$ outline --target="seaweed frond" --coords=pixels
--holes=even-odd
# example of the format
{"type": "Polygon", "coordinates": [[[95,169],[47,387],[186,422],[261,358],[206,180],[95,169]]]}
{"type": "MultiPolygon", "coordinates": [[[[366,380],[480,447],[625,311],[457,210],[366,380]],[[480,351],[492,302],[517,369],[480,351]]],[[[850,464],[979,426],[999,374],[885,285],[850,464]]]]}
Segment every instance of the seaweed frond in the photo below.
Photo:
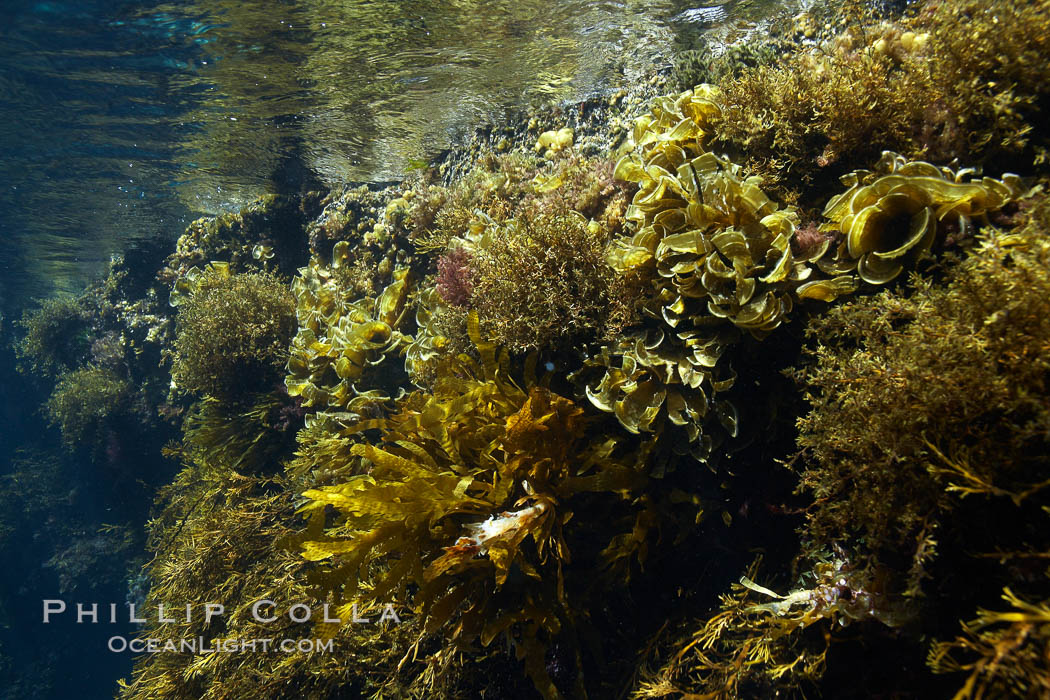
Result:
{"type": "Polygon", "coordinates": [[[935,643],[930,650],[928,663],[935,673],[967,673],[966,679],[952,700],[967,700],[991,697],[1046,697],[1050,692],[1050,678],[1047,674],[1047,660],[1050,656],[1050,600],[1034,604],[1023,599],[1006,587],[1001,598],[1012,607],[1009,611],[979,610],[976,619],[962,623],[962,633],[952,641],[935,643]]]}

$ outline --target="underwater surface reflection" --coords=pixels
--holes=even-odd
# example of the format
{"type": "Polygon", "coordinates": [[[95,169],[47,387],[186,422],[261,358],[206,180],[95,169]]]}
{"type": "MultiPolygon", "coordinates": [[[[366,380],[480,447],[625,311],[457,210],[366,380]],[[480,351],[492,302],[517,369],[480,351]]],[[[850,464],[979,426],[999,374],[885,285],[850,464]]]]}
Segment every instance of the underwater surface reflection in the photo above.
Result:
{"type": "Polygon", "coordinates": [[[485,119],[538,100],[575,100],[599,90],[641,79],[649,68],[666,64],[675,43],[735,17],[732,3],[697,8],[682,0],[584,2],[577,0],[428,3],[315,0],[301,3],[216,0],[189,3],[14,2],[0,9],[0,156],[4,185],[0,190],[0,305],[10,313],[27,299],[81,288],[113,253],[136,241],[175,237],[196,214],[236,209],[259,194],[338,182],[390,179],[448,146],[451,139],[485,119]]]}
{"type": "MultiPolygon", "coordinates": [[[[323,0],[285,1],[107,2],[100,0],[13,0],[0,4],[0,371],[0,469],[5,553],[10,573],[0,581],[0,656],[4,698],[112,697],[115,680],[129,673],[130,658],[105,652],[91,626],[44,627],[38,623],[40,595],[118,601],[141,594],[125,573],[141,564],[143,542],[130,531],[101,524],[146,518],[147,502],[110,487],[121,479],[61,452],[56,429],[47,427],[38,409],[41,386],[17,374],[9,341],[12,322],[38,299],[79,292],[102,273],[111,256],[140,248],[128,261],[160,254],[199,215],[238,209],[260,194],[320,188],[343,182],[393,179],[433,157],[481,122],[538,103],[570,101],[644,79],[669,62],[673,48],[734,17],[735,1],[697,8],[682,0],[584,2],[580,0],[427,3],[323,0]]],[[[109,440],[104,462],[133,464],[157,480],[165,468],[154,455],[123,454],[120,440],[109,440]]]]}

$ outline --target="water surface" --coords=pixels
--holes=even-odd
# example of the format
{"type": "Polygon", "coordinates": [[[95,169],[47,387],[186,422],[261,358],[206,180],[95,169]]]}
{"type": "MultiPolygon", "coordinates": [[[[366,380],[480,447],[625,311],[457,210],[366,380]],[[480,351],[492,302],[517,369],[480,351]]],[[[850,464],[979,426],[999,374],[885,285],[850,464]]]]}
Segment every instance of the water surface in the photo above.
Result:
{"type": "Polygon", "coordinates": [[[478,123],[530,103],[568,101],[636,81],[668,62],[675,45],[713,26],[730,24],[754,8],[730,3],[700,7],[681,0],[583,2],[579,0],[412,2],[321,0],[294,2],[214,0],[184,3],[72,1],[29,2],[14,0],[0,4],[0,302],[9,317],[30,298],[77,290],[100,272],[110,255],[137,241],[176,237],[196,215],[237,208],[259,194],[349,181],[384,180],[400,176],[408,164],[431,157],[478,123]]]}

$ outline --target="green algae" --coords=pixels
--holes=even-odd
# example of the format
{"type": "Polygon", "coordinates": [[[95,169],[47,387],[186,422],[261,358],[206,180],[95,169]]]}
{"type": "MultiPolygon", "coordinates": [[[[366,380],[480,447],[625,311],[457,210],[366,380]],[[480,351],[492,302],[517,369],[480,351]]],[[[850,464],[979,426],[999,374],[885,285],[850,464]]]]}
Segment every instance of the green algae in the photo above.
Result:
{"type": "Polygon", "coordinates": [[[886,284],[930,250],[937,238],[938,223],[953,225],[965,231],[973,218],[982,217],[1002,208],[1022,194],[1020,178],[1009,173],[1001,181],[988,178],[967,182],[970,174],[937,167],[922,161],[908,161],[896,154],[885,152],[873,171],[858,171],[842,177],[849,190],[832,198],[825,207],[824,216],[831,221],[822,228],[843,233],[844,241],[835,261],[830,261],[826,266],[839,274],[847,270],[842,262],[847,256],[856,261],[857,276],[871,284],[886,284]]]}
{"type": "Polygon", "coordinates": [[[214,263],[202,271],[192,270],[177,283],[172,295],[179,308],[171,378],[181,390],[203,394],[227,401],[235,401],[253,391],[263,390],[280,379],[287,346],[295,331],[295,313],[294,298],[286,286],[272,273],[232,273],[225,263],[214,263]]]}
{"type": "Polygon", "coordinates": [[[104,430],[117,417],[128,408],[127,404],[131,389],[128,383],[108,370],[87,366],[62,375],[46,404],[46,409],[51,423],[61,429],[64,444],[71,449],[96,446],[104,440],[104,430]]]}
{"type": "MultiPolygon", "coordinates": [[[[407,316],[405,301],[412,286],[408,268],[393,273],[394,281],[377,297],[350,301],[327,268],[313,263],[302,270],[293,282],[299,329],[292,341],[287,364],[286,389],[291,397],[302,397],[302,405],[324,414],[337,412],[342,417],[365,414],[372,406],[390,400],[375,377],[378,373],[374,368],[382,364],[387,357],[400,355],[410,339],[399,330],[407,316]]],[[[339,242],[333,254],[334,266],[338,266],[340,248],[345,247],[345,242],[339,242]]]]}
{"type": "Polygon", "coordinates": [[[76,367],[88,353],[89,313],[80,300],[70,297],[60,297],[42,301],[38,309],[25,311],[19,323],[23,334],[15,346],[15,354],[23,364],[24,371],[52,377],[76,367]]]}

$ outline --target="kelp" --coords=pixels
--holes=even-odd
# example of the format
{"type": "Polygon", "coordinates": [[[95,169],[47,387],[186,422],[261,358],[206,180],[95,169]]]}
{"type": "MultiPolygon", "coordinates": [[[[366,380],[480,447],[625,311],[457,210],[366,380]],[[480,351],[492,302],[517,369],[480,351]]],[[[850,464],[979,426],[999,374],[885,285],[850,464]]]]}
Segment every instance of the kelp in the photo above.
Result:
{"type": "MultiPolygon", "coordinates": [[[[331,638],[332,652],[319,651],[312,624],[292,622],[286,613],[292,605],[309,604],[312,615],[321,617],[322,610],[309,591],[310,564],[286,544],[296,536],[295,490],[282,475],[244,475],[206,463],[192,462],[158,495],[159,511],[150,525],[150,547],[155,557],[148,566],[151,585],[145,603],[138,608],[148,620],[138,635],[143,639],[196,641],[208,650],[201,653],[164,651],[140,656],[130,676],[120,684],[118,697],[127,700],[190,700],[194,698],[233,700],[248,697],[286,699],[347,694],[363,697],[381,693],[398,697],[423,697],[423,691],[412,691],[412,677],[399,677],[398,666],[419,634],[407,616],[402,625],[348,624],[331,638]],[[231,654],[218,648],[226,641],[269,640],[270,648],[231,654]],[[187,603],[193,603],[191,618],[175,613],[166,624],[159,621],[156,607],[162,604],[170,611],[184,611],[187,603]],[[223,614],[208,619],[204,613],[205,602],[224,606],[223,614]],[[251,614],[255,602],[266,600],[276,603],[260,608],[260,620],[251,614]],[[281,640],[289,640],[292,646],[280,651],[281,640]]],[[[375,622],[377,615],[362,608],[361,613],[375,622]]]]}
{"type": "MultiPolygon", "coordinates": [[[[356,600],[364,603],[394,599],[407,603],[420,617],[425,634],[441,634],[448,644],[460,649],[478,641],[484,648],[504,638],[524,663],[526,671],[544,697],[562,697],[546,669],[545,654],[555,639],[574,648],[575,628],[586,621],[578,615],[579,572],[568,567],[578,546],[594,546],[572,534],[574,525],[593,536],[587,513],[596,501],[606,513],[618,503],[628,533],[636,522],[625,507],[649,479],[617,437],[594,434],[595,420],[571,400],[550,390],[534,374],[534,358],[526,367],[522,386],[509,376],[509,355],[481,339],[476,316],[471,317],[470,328],[481,362],[461,354],[439,373],[432,394],[415,393],[402,399],[392,416],[348,425],[339,434],[360,440],[346,442],[345,460],[357,462],[357,473],[340,484],[309,490],[303,510],[312,520],[303,548],[308,561],[332,561],[333,569],[317,579],[320,586],[334,591],[342,610],[356,600]],[[328,505],[339,515],[336,525],[324,530],[328,505]],[[362,439],[363,432],[378,429],[383,439],[377,444],[362,439]]],[[[609,542],[607,555],[617,559],[633,546],[622,539],[609,542]]],[[[578,673],[574,694],[583,693],[582,673],[578,673]]]]}
{"type": "Polygon", "coordinates": [[[817,685],[824,672],[830,645],[842,629],[855,622],[876,621],[896,628],[907,620],[906,610],[881,598],[864,573],[853,569],[845,559],[829,557],[816,561],[800,580],[803,585],[783,596],[753,581],[758,562],[722,597],[719,611],[701,622],[696,632],[669,650],[670,660],[640,683],[633,698],[657,698],[672,695],[712,699],[768,696],[798,692],[800,688],[817,685]]]}
{"type": "Polygon", "coordinates": [[[938,224],[965,231],[972,225],[971,221],[1002,208],[1023,194],[1019,176],[1006,173],[1000,181],[990,178],[972,179],[973,169],[955,170],[920,161],[908,161],[900,155],[886,151],[871,171],[860,170],[843,176],[842,181],[849,189],[829,200],[823,215],[831,221],[820,228],[825,231],[840,231],[844,237],[835,258],[823,265],[830,273],[842,275],[854,266],[859,277],[870,284],[884,284],[896,278],[905,267],[913,267],[915,261],[930,251],[937,237],[938,224]]]}
{"type": "MultiPolygon", "coordinates": [[[[937,66],[966,65],[963,32],[925,34],[917,24],[931,14],[953,29],[976,17],[975,32],[988,37],[995,13],[967,3],[940,3],[905,21],[839,37],[815,52],[736,72],[721,86],[658,99],[634,125],[629,153],[616,164],[585,158],[566,132],[529,130],[545,160],[530,154],[483,155],[465,179],[440,187],[436,168],[388,202],[386,194],[332,203],[309,235],[314,258],[294,282],[300,329],[286,365],[289,399],[251,394],[257,403],[231,410],[208,398],[188,419],[183,458],[195,463],[164,496],[178,505],[161,513],[156,543],[157,598],[163,593],[221,598],[237,609],[231,629],[242,637],[258,633],[244,614],[245,601],[262,596],[306,596],[334,604],[335,616],[392,601],[410,622],[383,634],[366,635],[346,624],[311,628],[316,634],[356,645],[365,671],[342,658],[160,660],[139,663],[134,697],[232,697],[257,688],[319,695],[374,693],[393,697],[505,696],[521,665],[547,698],[609,690],[616,684],[588,636],[636,635],[634,650],[664,621],[681,631],[637,696],[742,697],[837,691],[835,674],[849,673],[848,654],[909,654],[934,641],[929,663],[935,672],[958,673],[964,696],[1046,690],[1033,674],[1044,651],[1046,229],[974,233],[990,219],[1013,227],[1029,206],[1014,176],[982,178],[964,145],[1029,154],[1015,108],[1037,114],[1031,78],[1046,71],[1025,32],[1004,33],[1004,74],[1027,80],[976,81],[972,70],[919,75],[929,57],[937,66]],[[679,587],[672,616],[643,623],[596,619],[639,591],[630,587],[666,558],[691,557],[710,491],[735,535],[694,555],[711,560],[703,579],[641,581],[663,599],[679,587]],[[798,415],[767,379],[798,350],[792,317],[813,315],[809,363],[797,371],[813,408],[799,423],[801,453],[791,461],[795,495],[765,469],[785,446],[772,435],[798,415]],[[802,576],[770,574],[762,587],[753,569],[710,611],[711,578],[736,567],[743,546],[772,547],[767,522],[803,522],[799,553],[789,559],[802,576]],[[272,411],[288,409],[290,426],[307,413],[293,459],[272,411]],[[901,86],[969,86],[953,101],[901,86]],[[990,599],[1006,588],[1012,610],[995,614],[990,599]],[[711,152],[712,145],[753,146],[751,151],[711,152]],[[929,268],[919,263],[927,255],[951,251],[929,268]],[[249,466],[285,463],[284,475],[249,466]],[[602,304],[630,307],[611,320],[602,304]],[[971,101],[984,110],[970,115],[956,106],[971,101]],[[891,290],[851,304],[846,296],[891,290]],[[986,135],[977,128],[1001,104],[986,135]],[[715,466],[719,479],[684,456],[715,466]],[[771,431],[749,443],[737,434],[771,431]]],[[[979,46],[977,74],[988,76],[996,51],[979,46]]],[[[1045,2],[1009,11],[1029,19],[1045,2]]],[[[254,252],[261,263],[274,252],[258,241],[254,252]]],[[[920,663],[894,691],[926,672],[920,663]]]]}
{"type": "MultiPolygon", "coordinates": [[[[390,398],[383,391],[385,386],[372,368],[382,363],[388,356],[401,354],[411,338],[399,331],[406,316],[406,301],[411,285],[410,271],[406,268],[394,272],[394,279],[377,298],[349,299],[349,292],[340,285],[332,270],[315,259],[293,280],[292,289],[296,299],[296,312],[299,328],[291,343],[285,385],[290,396],[301,397],[302,405],[316,411],[360,416],[390,398]]],[[[342,242],[335,244],[332,267],[338,268],[347,244],[342,242]]]]}
{"type": "Polygon", "coordinates": [[[954,171],[886,152],[873,171],[858,171],[842,178],[851,189],[829,200],[824,215],[831,220],[815,231],[801,230],[799,215],[792,207],[781,208],[762,191],[760,177],[745,177],[740,166],[705,150],[721,114],[722,94],[706,84],[672,99],[656,100],[651,113],[636,120],[633,138],[634,150],[617,163],[616,175],[640,186],[624,218],[637,228],[633,235],[613,241],[607,259],[619,274],[651,288],[640,307],[660,331],[644,330],[607,345],[586,365],[607,370],[596,382],[589,371],[577,374],[594,406],[614,413],[630,432],[663,432],[659,415],[667,415],[675,425],[683,425],[694,456],[706,461],[714,441],[703,418],[716,393],[731,388],[735,376],[719,358],[746,333],[760,341],[785,322],[798,300],[829,302],[856,291],[860,283],[886,284],[934,247],[938,221],[952,221],[959,231],[1022,195],[1019,177],[1007,174],[1002,180],[972,179],[973,170],[954,171]],[[838,231],[842,242],[832,246],[838,231]]]}
{"type": "MultiPolygon", "coordinates": [[[[792,209],[781,209],[761,191],[758,177],[743,178],[739,166],[708,152],[679,164],[674,177],[659,172],[662,184],[650,192],[653,172],[661,167],[651,165],[627,215],[628,220],[637,222],[640,230],[628,240],[617,241],[610,252],[610,261],[621,273],[638,272],[653,267],[660,278],[654,281],[658,294],[648,312],[662,318],[673,328],[688,317],[697,326],[697,317],[708,315],[725,320],[759,337],[776,328],[793,308],[789,291],[812,274],[804,260],[796,260],[789,243],[800,220],[792,209]]],[[[630,177],[641,175],[620,167],[621,176],[630,177]]]]}
{"type": "Polygon", "coordinates": [[[458,356],[456,338],[450,338],[451,333],[444,322],[453,309],[442,302],[436,287],[422,290],[416,299],[415,318],[417,330],[405,352],[405,369],[413,383],[420,387],[429,386],[434,381],[439,363],[449,355],[458,356]]]}
{"type": "Polygon", "coordinates": [[[1050,677],[1046,672],[1047,659],[1050,654],[1050,600],[1034,604],[1026,601],[1006,587],[1001,598],[1012,608],[1007,611],[979,609],[976,619],[962,624],[962,633],[952,641],[935,643],[930,649],[928,663],[935,673],[967,673],[966,679],[952,700],[974,700],[978,698],[1038,698],[1050,695],[1050,677]]]}

